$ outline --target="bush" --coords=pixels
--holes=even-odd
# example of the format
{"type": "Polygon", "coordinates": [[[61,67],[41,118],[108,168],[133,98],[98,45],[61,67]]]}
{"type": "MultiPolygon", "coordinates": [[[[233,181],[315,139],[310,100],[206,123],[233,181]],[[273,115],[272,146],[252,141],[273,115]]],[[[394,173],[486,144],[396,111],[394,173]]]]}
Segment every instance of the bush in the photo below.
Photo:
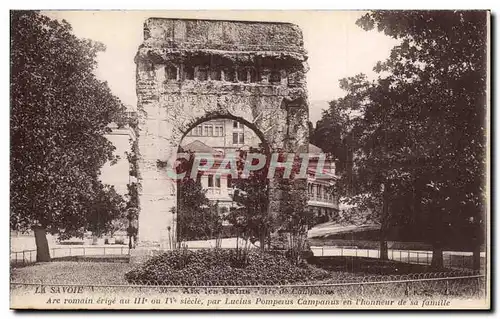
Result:
{"type": "Polygon", "coordinates": [[[126,273],[125,277],[128,282],[138,284],[156,284],[167,283],[191,285],[238,284],[238,282],[268,283],[287,282],[304,282],[329,277],[329,272],[309,265],[305,263],[297,266],[291,264],[284,256],[274,255],[259,251],[250,251],[242,260],[241,252],[234,249],[196,250],[195,251],[183,250],[174,250],[152,258],[137,268],[126,273]]]}

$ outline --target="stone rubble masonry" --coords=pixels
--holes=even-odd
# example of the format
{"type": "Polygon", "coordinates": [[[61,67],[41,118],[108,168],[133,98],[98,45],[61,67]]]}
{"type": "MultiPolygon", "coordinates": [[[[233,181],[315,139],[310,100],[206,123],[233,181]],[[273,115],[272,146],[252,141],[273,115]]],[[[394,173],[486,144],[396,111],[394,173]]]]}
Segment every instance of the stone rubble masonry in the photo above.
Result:
{"type": "MultiPolygon", "coordinates": [[[[270,152],[281,150],[295,153],[301,146],[308,145],[308,105],[305,75],[308,69],[301,30],[295,25],[287,23],[151,18],[144,23],[144,40],[136,54],[136,90],[138,98],[139,134],[138,138],[139,154],[140,209],[138,238],[141,247],[168,249],[175,243],[175,215],[170,212],[176,205],[176,183],[168,178],[165,169],[158,168],[158,160],[172,165],[183,136],[196,125],[211,119],[226,118],[240,121],[253,130],[264,142],[270,152]],[[238,81],[237,70],[248,70],[260,75],[260,79],[244,82],[238,81]],[[215,80],[201,78],[200,72],[205,69],[229,74],[215,75],[215,80]],[[270,75],[273,71],[281,77],[277,82],[271,82],[270,75]],[[194,69],[193,77],[184,73],[194,69]],[[236,80],[232,78],[236,73],[236,80]]],[[[270,213],[275,212],[279,206],[279,192],[270,193],[270,213]]]]}

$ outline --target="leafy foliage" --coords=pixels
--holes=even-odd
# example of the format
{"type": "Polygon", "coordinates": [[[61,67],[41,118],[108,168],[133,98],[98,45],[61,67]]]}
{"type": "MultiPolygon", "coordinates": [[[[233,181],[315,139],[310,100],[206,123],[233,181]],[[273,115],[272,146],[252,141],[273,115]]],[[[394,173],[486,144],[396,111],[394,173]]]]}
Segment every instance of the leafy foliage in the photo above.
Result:
{"type": "MultiPolygon", "coordinates": [[[[262,149],[251,148],[248,152],[241,150],[237,160],[238,178],[231,181],[234,187],[233,198],[235,205],[230,211],[227,220],[237,229],[239,234],[245,239],[260,240],[261,246],[264,249],[264,243],[266,238],[273,229],[274,220],[272,215],[268,212],[269,204],[269,181],[267,180],[268,162],[261,170],[250,171],[248,176],[242,176],[244,166],[247,161],[248,154],[253,153],[263,153],[262,149]]],[[[258,160],[254,158],[251,164],[258,165],[258,160]]]]}
{"type": "Polygon", "coordinates": [[[210,239],[219,236],[222,231],[222,219],[218,211],[218,205],[210,203],[206,195],[207,190],[203,189],[200,179],[191,179],[189,175],[194,161],[194,154],[191,153],[189,159],[182,159],[177,168],[178,173],[185,172],[189,172],[184,177],[178,181],[178,193],[177,208],[172,212],[177,214],[177,237],[179,241],[187,240],[210,239]]]}
{"type": "Polygon", "coordinates": [[[299,173],[301,162],[299,158],[295,158],[289,179],[284,177],[283,172],[279,172],[276,180],[281,194],[280,203],[277,219],[277,223],[279,227],[278,231],[285,234],[287,238],[285,247],[287,248],[287,255],[292,262],[296,264],[302,262],[303,252],[308,249],[307,244],[307,231],[309,227],[313,222],[313,212],[308,209],[307,179],[300,179],[295,176],[299,173]]]}
{"type": "Polygon", "coordinates": [[[361,198],[382,202],[377,219],[384,225],[391,222],[409,226],[416,236],[422,235],[438,249],[434,255],[440,256],[439,248],[445,241],[466,235],[478,245],[480,241],[480,230],[484,224],[486,133],[485,115],[486,111],[486,13],[477,11],[458,12],[444,11],[375,11],[364,16],[356,23],[367,30],[375,28],[402,42],[392,50],[389,59],[376,65],[375,71],[379,72],[379,79],[371,82],[361,75],[342,80],[340,85],[348,92],[345,97],[332,102],[315,134],[320,137],[330,132],[336,134],[335,144],[320,147],[340,148],[338,158],[344,168],[342,184],[348,189],[346,195],[357,201],[353,195],[366,194],[361,198]],[[474,224],[476,230],[465,234],[459,230],[469,229],[474,224]]]}
{"type": "Polygon", "coordinates": [[[72,34],[70,25],[65,21],[59,22],[32,11],[11,11],[11,152],[11,212],[10,225],[12,229],[25,230],[37,224],[54,233],[60,232],[67,236],[81,232],[84,228],[104,230],[118,213],[121,203],[113,189],[105,186],[98,180],[99,170],[106,161],[113,160],[113,145],[103,136],[108,130],[107,125],[120,116],[124,106],[111,92],[107,84],[96,79],[94,72],[97,54],[105,49],[102,44],[78,38],[72,34]]]}
{"type": "Polygon", "coordinates": [[[240,281],[252,281],[264,284],[268,281],[276,282],[285,280],[291,282],[306,282],[310,280],[329,277],[329,272],[303,264],[299,266],[292,265],[285,257],[251,250],[245,263],[243,265],[236,250],[228,249],[200,250],[194,251],[180,249],[171,251],[152,258],[143,264],[125,274],[126,280],[131,283],[140,284],[152,284],[164,282],[171,282],[187,284],[201,284],[228,283],[240,281]]]}

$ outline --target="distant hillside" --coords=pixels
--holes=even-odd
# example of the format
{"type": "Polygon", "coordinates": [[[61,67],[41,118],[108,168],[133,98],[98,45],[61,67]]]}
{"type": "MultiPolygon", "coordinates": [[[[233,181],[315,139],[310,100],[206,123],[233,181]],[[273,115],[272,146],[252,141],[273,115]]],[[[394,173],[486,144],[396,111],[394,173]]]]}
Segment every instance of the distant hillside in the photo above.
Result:
{"type": "Polygon", "coordinates": [[[328,101],[324,100],[311,100],[312,101],[309,101],[310,105],[309,112],[309,120],[314,124],[312,125],[316,126],[316,122],[320,119],[321,119],[322,113],[323,110],[328,108],[329,106],[328,101]]]}

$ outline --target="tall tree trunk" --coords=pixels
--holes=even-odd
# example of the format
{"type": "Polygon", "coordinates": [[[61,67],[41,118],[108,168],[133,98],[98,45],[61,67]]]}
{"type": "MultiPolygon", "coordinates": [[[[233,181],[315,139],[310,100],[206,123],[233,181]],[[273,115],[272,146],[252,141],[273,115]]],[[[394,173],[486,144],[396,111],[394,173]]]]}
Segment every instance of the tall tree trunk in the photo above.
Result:
{"type": "Polygon", "coordinates": [[[431,234],[432,238],[429,240],[432,244],[433,251],[431,265],[432,270],[441,270],[444,268],[443,255],[443,239],[446,237],[443,220],[443,211],[439,207],[430,212],[432,213],[430,220],[431,222],[431,234]]]}
{"type": "Polygon", "coordinates": [[[389,215],[389,187],[387,182],[382,186],[384,187],[383,194],[383,203],[382,208],[381,225],[379,238],[380,242],[379,253],[379,258],[382,260],[388,260],[388,251],[386,237],[387,229],[388,229],[387,225],[389,218],[388,213],[389,215]]]}
{"type": "Polygon", "coordinates": [[[433,251],[431,264],[431,268],[435,270],[441,270],[444,268],[443,255],[443,250],[442,243],[439,241],[433,243],[433,251]]]}
{"type": "Polygon", "coordinates": [[[388,260],[388,249],[387,242],[384,237],[383,239],[382,236],[379,243],[380,255],[380,259],[383,260],[388,260]]]}
{"type": "Polygon", "coordinates": [[[480,255],[481,251],[480,241],[476,239],[474,240],[473,241],[473,261],[472,268],[475,270],[480,270],[481,266],[481,259],[480,255]]]}
{"type": "Polygon", "coordinates": [[[260,244],[260,250],[263,251],[265,250],[265,240],[266,236],[264,232],[262,233],[261,233],[259,237],[261,238],[259,238],[260,244]]]}
{"type": "Polygon", "coordinates": [[[44,227],[38,226],[33,228],[35,236],[35,240],[37,251],[37,259],[36,257],[37,262],[47,262],[51,261],[50,254],[48,243],[46,235],[46,231],[44,227]]]}

